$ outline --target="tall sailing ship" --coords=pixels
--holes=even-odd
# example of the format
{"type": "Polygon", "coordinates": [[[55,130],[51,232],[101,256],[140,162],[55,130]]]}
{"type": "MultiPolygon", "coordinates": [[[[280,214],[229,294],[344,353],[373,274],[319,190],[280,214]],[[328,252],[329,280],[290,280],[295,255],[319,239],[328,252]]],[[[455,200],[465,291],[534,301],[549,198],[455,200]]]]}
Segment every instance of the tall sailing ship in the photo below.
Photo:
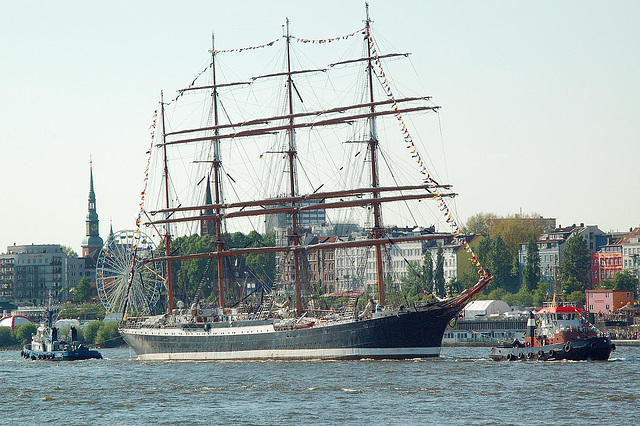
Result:
{"type": "Polygon", "coordinates": [[[368,9],[364,27],[344,36],[325,39],[305,39],[292,36],[287,18],[281,38],[254,47],[226,50],[213,49],[204,69],[170,101],[161,100],[152,128],[152,138],[126,296],[119,330],[124,339],[143,360],[328,359],[400,359],[438,356],[445,327],[490,280],[490,275],[483,270],[452,215],[448,202],[454,195],[450,186],[436,182],[404,122],[413,114],[438,112],[428,96],[396,97],[385,63],[409,56],[405,53],[381,54],[373,37],[368,9]],[[441,240],[465,246],[479,277],[475,285],[456,296],[413,304],[387,303],[388,287],[397,288],[396,278],[384,270],[392,265],[388,252],[402,243],[441,240]],[[366,302],[341,309],[320,309],[313,296],[315,286],[307,269],[319,252],[356,249],[372,266],[359,283],[370,283],[373,294],[366,302]],[[217,282],[207,304],[201,290],[189,300],[174,299],[177,264],[195,259],[207,259],[207,269],[217,282]],[[273,283],[258,282],[254,293],[236,292],[243,278],[224,271],[241,257],[260,254],[275,256],[280,265],[273,283]],[[166,291],[165,314],[141,316],[132,305],[139,268],[162,275],[166,291]],[[393,235],[383,222],[382,209],[393,211],[392,205],[404,220],[414,220],[426,211],[443,216],[450,232],[431,231],[393,235]],[[231,247],[227,239],[233,225],[257,230],[256,221],[265,222],[267,217],[285,218],[278,231],[275,245],[231,247]],[[361,221],[364,231],[357,239],[342,235],[311,241],[305,237],[302,216],[320,212],[334,224],[361,221]],[[253,55],[241,68],[241,73],[277,49],[279,60],[265,60],[264,70],[278,61],[281,71],[263,73],[245,80],[221,79],[236,74],[226,71],[226,60],[242,55],[253,55]],[[308,58],[298,50],[307,47],[323,57],[325,48],[342,43],[352,47],[357,42],[362,52],[354,55],[353,49],[324,68],[306,68],[300,64],[308,58]],[[186,254],[173,244],[180,234],[211,234],[212,247],[194,254],[186,254]],[[146,232],[160,236],[163,254],[143,257],[136,252],[146,232]],[[190,96],[204,93],[211,106],[202,106],[190,96]],[[431,199],[439,206],[431,210],[418,202],[431,199]],[[178,180],[190,180],[192,187],[179,187],[178,180]],[[159,169],[161,178],[154,182],[153,169],[159,169]],[[383,119],[394,124],[378,130],[383,119]],[[414,164],[401,164],[400,157],[409,159],[414,164]],[[200,121],[195,125],[189,124],[197,114],[200,121]],[[270,89],[279,89],[282,94],[271,94],[270,89]]]}

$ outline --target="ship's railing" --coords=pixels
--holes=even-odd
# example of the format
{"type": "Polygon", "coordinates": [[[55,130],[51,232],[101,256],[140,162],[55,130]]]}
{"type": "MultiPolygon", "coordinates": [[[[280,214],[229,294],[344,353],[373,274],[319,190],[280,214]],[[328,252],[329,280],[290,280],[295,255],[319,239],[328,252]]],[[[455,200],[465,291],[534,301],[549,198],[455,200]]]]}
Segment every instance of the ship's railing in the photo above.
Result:
{"type": "Polygon", "coordinates": [[[543,302],[543,307],[577,307],[577,305],[575,301],[551,301],[547,302],[543,302]]]}

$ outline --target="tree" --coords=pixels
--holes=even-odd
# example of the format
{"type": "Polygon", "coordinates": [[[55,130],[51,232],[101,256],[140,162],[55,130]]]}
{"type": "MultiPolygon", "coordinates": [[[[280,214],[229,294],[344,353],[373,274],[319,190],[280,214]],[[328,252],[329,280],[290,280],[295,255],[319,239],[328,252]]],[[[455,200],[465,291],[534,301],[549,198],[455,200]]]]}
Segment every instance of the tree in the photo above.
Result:
{"type": "Polygon", "coordinates": [[[502,300],[503,297],[507,294],[504,289],[500,288],[493,290],[489,293],[488,298],[488,300],[502,300]]]}
{"type": "Polygon", "coordinates": [[[97,321],[90,321],[86,326],[83,331],[83,335],[85,342],[92,344],[95,344],[95,339],[98,331],[102,323],[103,322],[97,321]]]}
{"type": "Polygon", "coordinates": [[[541,264],[538,246],[536,242],[536,238],[532,236],[527,244],[526,259],[523,271],[523,282],[522,289],[528,292],[534,291],[540,279],[540,264],[541,264]]]}
{"type": "Polygon", "coordinates": [[[79,303],[87,302],[91,301],[91,296],[92,298],[93,292],[89,280],[86,276],[83,276],[75,288],[72,289],[72,300],[76,303],[81,304],[79,303]]]}
{"type": "Polygon", "coordinates": [[[14,337],[15,341],[19,344],[24,345],[31,342],[32,338],[32,334],[36,333],[38,325],[33,323],[23,323],[16,327],[13,332],[14,337]]]}
{"type": "Polygon", "coordinates": [[[566,246],[564,250],[560,274],[563,290],[568,293],[575,291],[583,291],[589,286],[590,280],[590,254],[586,242],[583,237],[577,234],[573,234],[566,242],[566,246]]]}
{"type": "Polygon", "coordinates": [[[105,309],[100,305],[92,303],[85,303],[79,306],[75,306],[72,302],[66,302],[62,307],[58,315],[60,319],[74,318],[78,318],[83,320],[104,318],[105,314],[105,309]]]}
{"type": "Polygon", "coordinates": [[[586,295],[584,291],[575,291],[570,293],[567,297],[567,301],[571,301],[576,302],[585,303],[586,299],[586,295]]]}
{"type": "Polygon", "coordinates": [[[62,252],[64,253],[67,258],[78,258],[78,255],[71,247],[62,245],[61,248],[60,246],[62,252]]]}
{"type": "Polygon", "coordinates": [[[507,291],[514,293],[517,291],[517,281],[512,274],[512,258],[506,245],[499,235],[493,242],[489,254],[491,267],[490,271],[493,277],[494,284],[496,288],[503,288],[507,291]]]}
{"type": "Polygon", "coordinates": [[[62,319],[73,318],[77,318],[79,315],[78,310],[75,305],[71,302],[67,302],[65,303],[64,303],[58,315],[58,318],[62,319]]]}
{"type": "Polygon", "coordinates": [[[401,282],[402,299],[399,304],[403,304],[407,303],[412,304],[424,299],[425,299],[425,295],[424,291],[425,287],[425,279],[424,274],[420,274],[421,270],[417,262],[412,262],[409,266],[407,275],[402,277],[401,282]]]}
{"type": "Polygon", "coordinates": [[[103,322],[101,327],[97,331],[95,339],[95,344],[101,347],[115,347],[121,345],[123,341],[118,331],[118,323],[114,321],[110,322],[103,322]]]}
{"type": "Polygon", "coordinates": [[[613,281],[614,280],[607,279],[600,281],[600,282],[597,288],[605,290],[603,289],[611,290],[615,289],[615,285],[613,281]]]}
{"type": "Polygon", "coordinates": [[[463,228],[466,233],[470,233],[482,235],[489,235],[489,229],[491,221],[496,218],[496,215],[492,213],[482,213],[482,212],[474,215],[469,218],[463,228]]]}
{"type": "Polygon", "coordinates": [[[6,327],[2,326],[4,327],[0,327],[0,347],[5,347],[14,345],[16,343],[13,337],[11,328],[10,327],[6,327]]]}
{"type": "Polygon", "coordinates": [[[501,237],[508,249],[512,257],[517,256],[520,244],[538,235],[544,231],[545,224],[543,219],[538,213],[533,213],[528,215],[517,215],[502,217],[496,217],[489,221],[488,235],[493,239],[501,237]]]}
{"type": "Polygon", "coordinates": [[[434,292],[437,296],[442,297],[445,295],[444,264],[443,249],[442,245],[438,245],[437,253],[436,258],[436,265],[434,275],[434,292]]]}
{"type": "MultiPolygon", "coordinates": [[[[493,242],[490,237],[488,237],[481,240],[480,241],[475,251],[476,256],[480,262],[489,273],[493,273],[493,269],[491,251],[493,242]]],[[[494,279],[484,288],[483,293],[487,294],[498,287],[494,279]]]]}
{"type": "Polygon", "coordinates": [[[638,277],[630,270],[624,270],[615,274],[613,281],[613,288],[617,290],[633,290],[635,291],[638,284],[638,277]]]}
{"type": "Polygon", "coordinates": [[[536,288],[533,293],[533,305],[538,307],[542,306],[544,301],[549,297],[549,284],[545,282],[539,282],[536,288]]]}
{"type": "Polygon", "coordinates": [[[434,279],[433,262],[431,251],[427,249],[422,267],[423,272],[422,273],[424,281],[424,289],[428,292],[433,292],[434,279]]]}

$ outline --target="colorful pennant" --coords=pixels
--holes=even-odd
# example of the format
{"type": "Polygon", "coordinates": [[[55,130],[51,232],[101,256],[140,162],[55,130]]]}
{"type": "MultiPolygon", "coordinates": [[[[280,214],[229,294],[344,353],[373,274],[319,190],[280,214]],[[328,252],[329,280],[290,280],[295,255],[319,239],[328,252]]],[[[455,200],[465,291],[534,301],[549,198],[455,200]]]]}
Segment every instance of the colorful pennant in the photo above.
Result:
{"type": "Polygon", "coordinates": [[[129,269],[127,288],[123,316],[123,320],[127,320],[129,296],[134,277],[134,269],[135,267],[138,244],[140,240],[140,232],[142,217],[144,210],[145,198],[149,176],[149,172],[152,152],[154,146],[155,132],[157,121],[157,109],[152,118],[152,123],[149,128],[150,132],[151,140],[149,148],[146,152],[148,155],[147,165],[145,169],[145,173],[143,189],[141,193],[141,202],[139,203],[140,209],[136,219],[136,229],[134,237],[134,243],[132,249],[132,258],[130,270],[129,269]]]}
{"type": "MultiPolygon", "coordinates": [[[[385,72],[379,59],[379,55],[370,31],[367,27],[365,36],[369,44],[374,62],[377,68],[377,75],[380,80],[387,95],[392,101],[391,109],[394,111],[411,157],[415,159],[419,167],[420,171],[424,176],[424,183],[433,184],[437,185],[437,183],[431,176],[409,132],[399,108],[385,72]]],[[[435,198],[438,202],[438,207],[443,213],[446,222],[452,227],[454,236],[461,239],[462,244],[470,254],[469,261],[475,266],[477,271],[480,276],[485,277],[488,275],[478,260],[468,242],[464,236],[460,227],[454,218],[445,200],[441,195],[437,188],[435,198]]]]}

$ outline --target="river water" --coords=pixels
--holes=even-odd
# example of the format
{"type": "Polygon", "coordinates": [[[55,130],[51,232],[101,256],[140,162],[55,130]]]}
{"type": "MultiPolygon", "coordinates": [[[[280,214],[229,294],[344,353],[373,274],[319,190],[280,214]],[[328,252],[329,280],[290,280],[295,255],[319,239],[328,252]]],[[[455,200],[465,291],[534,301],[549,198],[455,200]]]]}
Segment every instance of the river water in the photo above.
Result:
{"type": "Polygon", "coordinates": [[[439,359],[406,361],[290,362],[142,362],[127,348],[101,350],[105,359],[63,363],[24,361],[16,351],[0,351],[0,424],[108,424],[121,425],[174,424],[238,424],[247,425],[318,424],[369,425],[392,424],[500,425],[507,424],[640,424],[640,347],[618,347],[608,362],[493,362],[488,359],[489,348],[446,347],[439,359]]]}

